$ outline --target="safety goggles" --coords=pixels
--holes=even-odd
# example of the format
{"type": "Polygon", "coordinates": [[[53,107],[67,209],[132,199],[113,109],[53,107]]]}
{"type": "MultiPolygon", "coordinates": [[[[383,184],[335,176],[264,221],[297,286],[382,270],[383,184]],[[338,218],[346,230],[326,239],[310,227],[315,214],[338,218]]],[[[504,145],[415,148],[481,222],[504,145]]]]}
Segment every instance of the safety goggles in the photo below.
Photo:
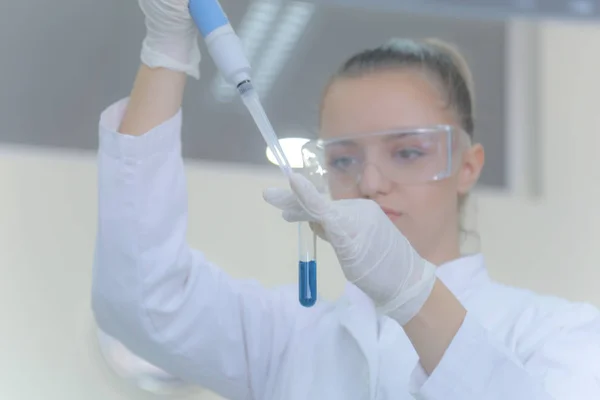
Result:
{"type": "Polygon", "coordinates": [[[441,180],[449,177],[457,170],[463,153],[471,144],[469,135],[460,128],[447,125],[402,129],[375,133],[361,134],[326,140],[320,139],[308,142],[302,147],[303,173],[322,190],[338,193],[355,189],[368,174],[378,174],[377,176],[398,184],[409,185],[441,180]]]}

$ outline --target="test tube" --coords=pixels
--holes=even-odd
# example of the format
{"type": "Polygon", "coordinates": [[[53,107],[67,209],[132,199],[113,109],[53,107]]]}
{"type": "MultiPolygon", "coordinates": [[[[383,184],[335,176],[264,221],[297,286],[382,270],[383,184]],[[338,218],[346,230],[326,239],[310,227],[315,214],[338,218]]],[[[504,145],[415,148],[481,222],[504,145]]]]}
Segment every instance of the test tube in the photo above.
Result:
{"type": "MultiPolygon", "coordinates": [[[[298,231],[299,264],[298,268],[299,278],[298,287],[300,304],[305,307],[311,307],[317,302],[317,273],[316,250],[316,236],[312,231],[308,223],[298,222],[298,231]]],[[[243,101],[252,116],[264,139],[276,159],[277,163],[284,175],[288,175],[292,170],[273,128],[263,108],[259,98],[250,81],[241,84],[238,88],[243,101]]]]}
{"type": "Polygon", "coordinates": [[[316,252],[316,236],[313,232],[308,223],[299,223],[298,227],[299,269],[298,267],[299,277],[298,284],[299,300],[300,304],[305,307],[311,307],[316,303],[317,297],[317,275],[316,252]]]}

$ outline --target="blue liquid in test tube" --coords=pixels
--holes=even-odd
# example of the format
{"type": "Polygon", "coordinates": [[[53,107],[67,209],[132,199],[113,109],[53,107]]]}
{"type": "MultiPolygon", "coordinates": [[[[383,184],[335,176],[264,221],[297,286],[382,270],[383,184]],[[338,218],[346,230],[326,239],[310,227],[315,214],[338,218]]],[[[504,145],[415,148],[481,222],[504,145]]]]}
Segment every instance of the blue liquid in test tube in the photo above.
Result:
{"type": "Polygon", "coordinates": [[[298,223],[299,252],[299,301],[302,306],[307,307],[311,307],[317,302],[317,267],[315,250],[316,248],[316,236],[312,231],[308,223],[298,223]]]}

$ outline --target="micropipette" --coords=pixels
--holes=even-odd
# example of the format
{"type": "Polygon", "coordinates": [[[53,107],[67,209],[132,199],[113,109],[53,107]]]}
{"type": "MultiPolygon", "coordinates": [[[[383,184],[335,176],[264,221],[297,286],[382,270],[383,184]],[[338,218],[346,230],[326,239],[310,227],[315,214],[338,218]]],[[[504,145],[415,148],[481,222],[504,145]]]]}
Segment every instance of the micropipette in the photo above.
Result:
{"type": "MultiPolygon", "coordinates": [[[[189,7],[190,13],[206,44],[208,51],[224,79],[236,88],[270,150],[273,154],[282,172],[287,176],[291,173],[292,169],[283,151],[273,128],[263,108],[258,95],[252,84],[250,64],[244,52],[243,46],[239,38],[233,29],[218,0],[189,0],[189,7]]],[[[299,222],[298,229],[299,261],[299,302],[306,307],[312,307],[317,301],[316,257],[316,236],[307,224],[299,222]]]]}

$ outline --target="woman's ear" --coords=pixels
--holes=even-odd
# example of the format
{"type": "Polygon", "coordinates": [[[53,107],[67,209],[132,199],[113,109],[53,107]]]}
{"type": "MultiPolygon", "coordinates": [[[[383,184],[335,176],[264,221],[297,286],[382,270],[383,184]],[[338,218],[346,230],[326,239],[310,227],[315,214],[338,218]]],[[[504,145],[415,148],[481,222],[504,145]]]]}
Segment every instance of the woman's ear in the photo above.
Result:
{"type": "Polygon", "coordinates": [[[480,144],[475,144],[464,152],[462,165],[459,171],[458,182],[458,191],[461,196],[467,194],[478,181],[485,162],[485,152],[483,146],[480,144]]]}

